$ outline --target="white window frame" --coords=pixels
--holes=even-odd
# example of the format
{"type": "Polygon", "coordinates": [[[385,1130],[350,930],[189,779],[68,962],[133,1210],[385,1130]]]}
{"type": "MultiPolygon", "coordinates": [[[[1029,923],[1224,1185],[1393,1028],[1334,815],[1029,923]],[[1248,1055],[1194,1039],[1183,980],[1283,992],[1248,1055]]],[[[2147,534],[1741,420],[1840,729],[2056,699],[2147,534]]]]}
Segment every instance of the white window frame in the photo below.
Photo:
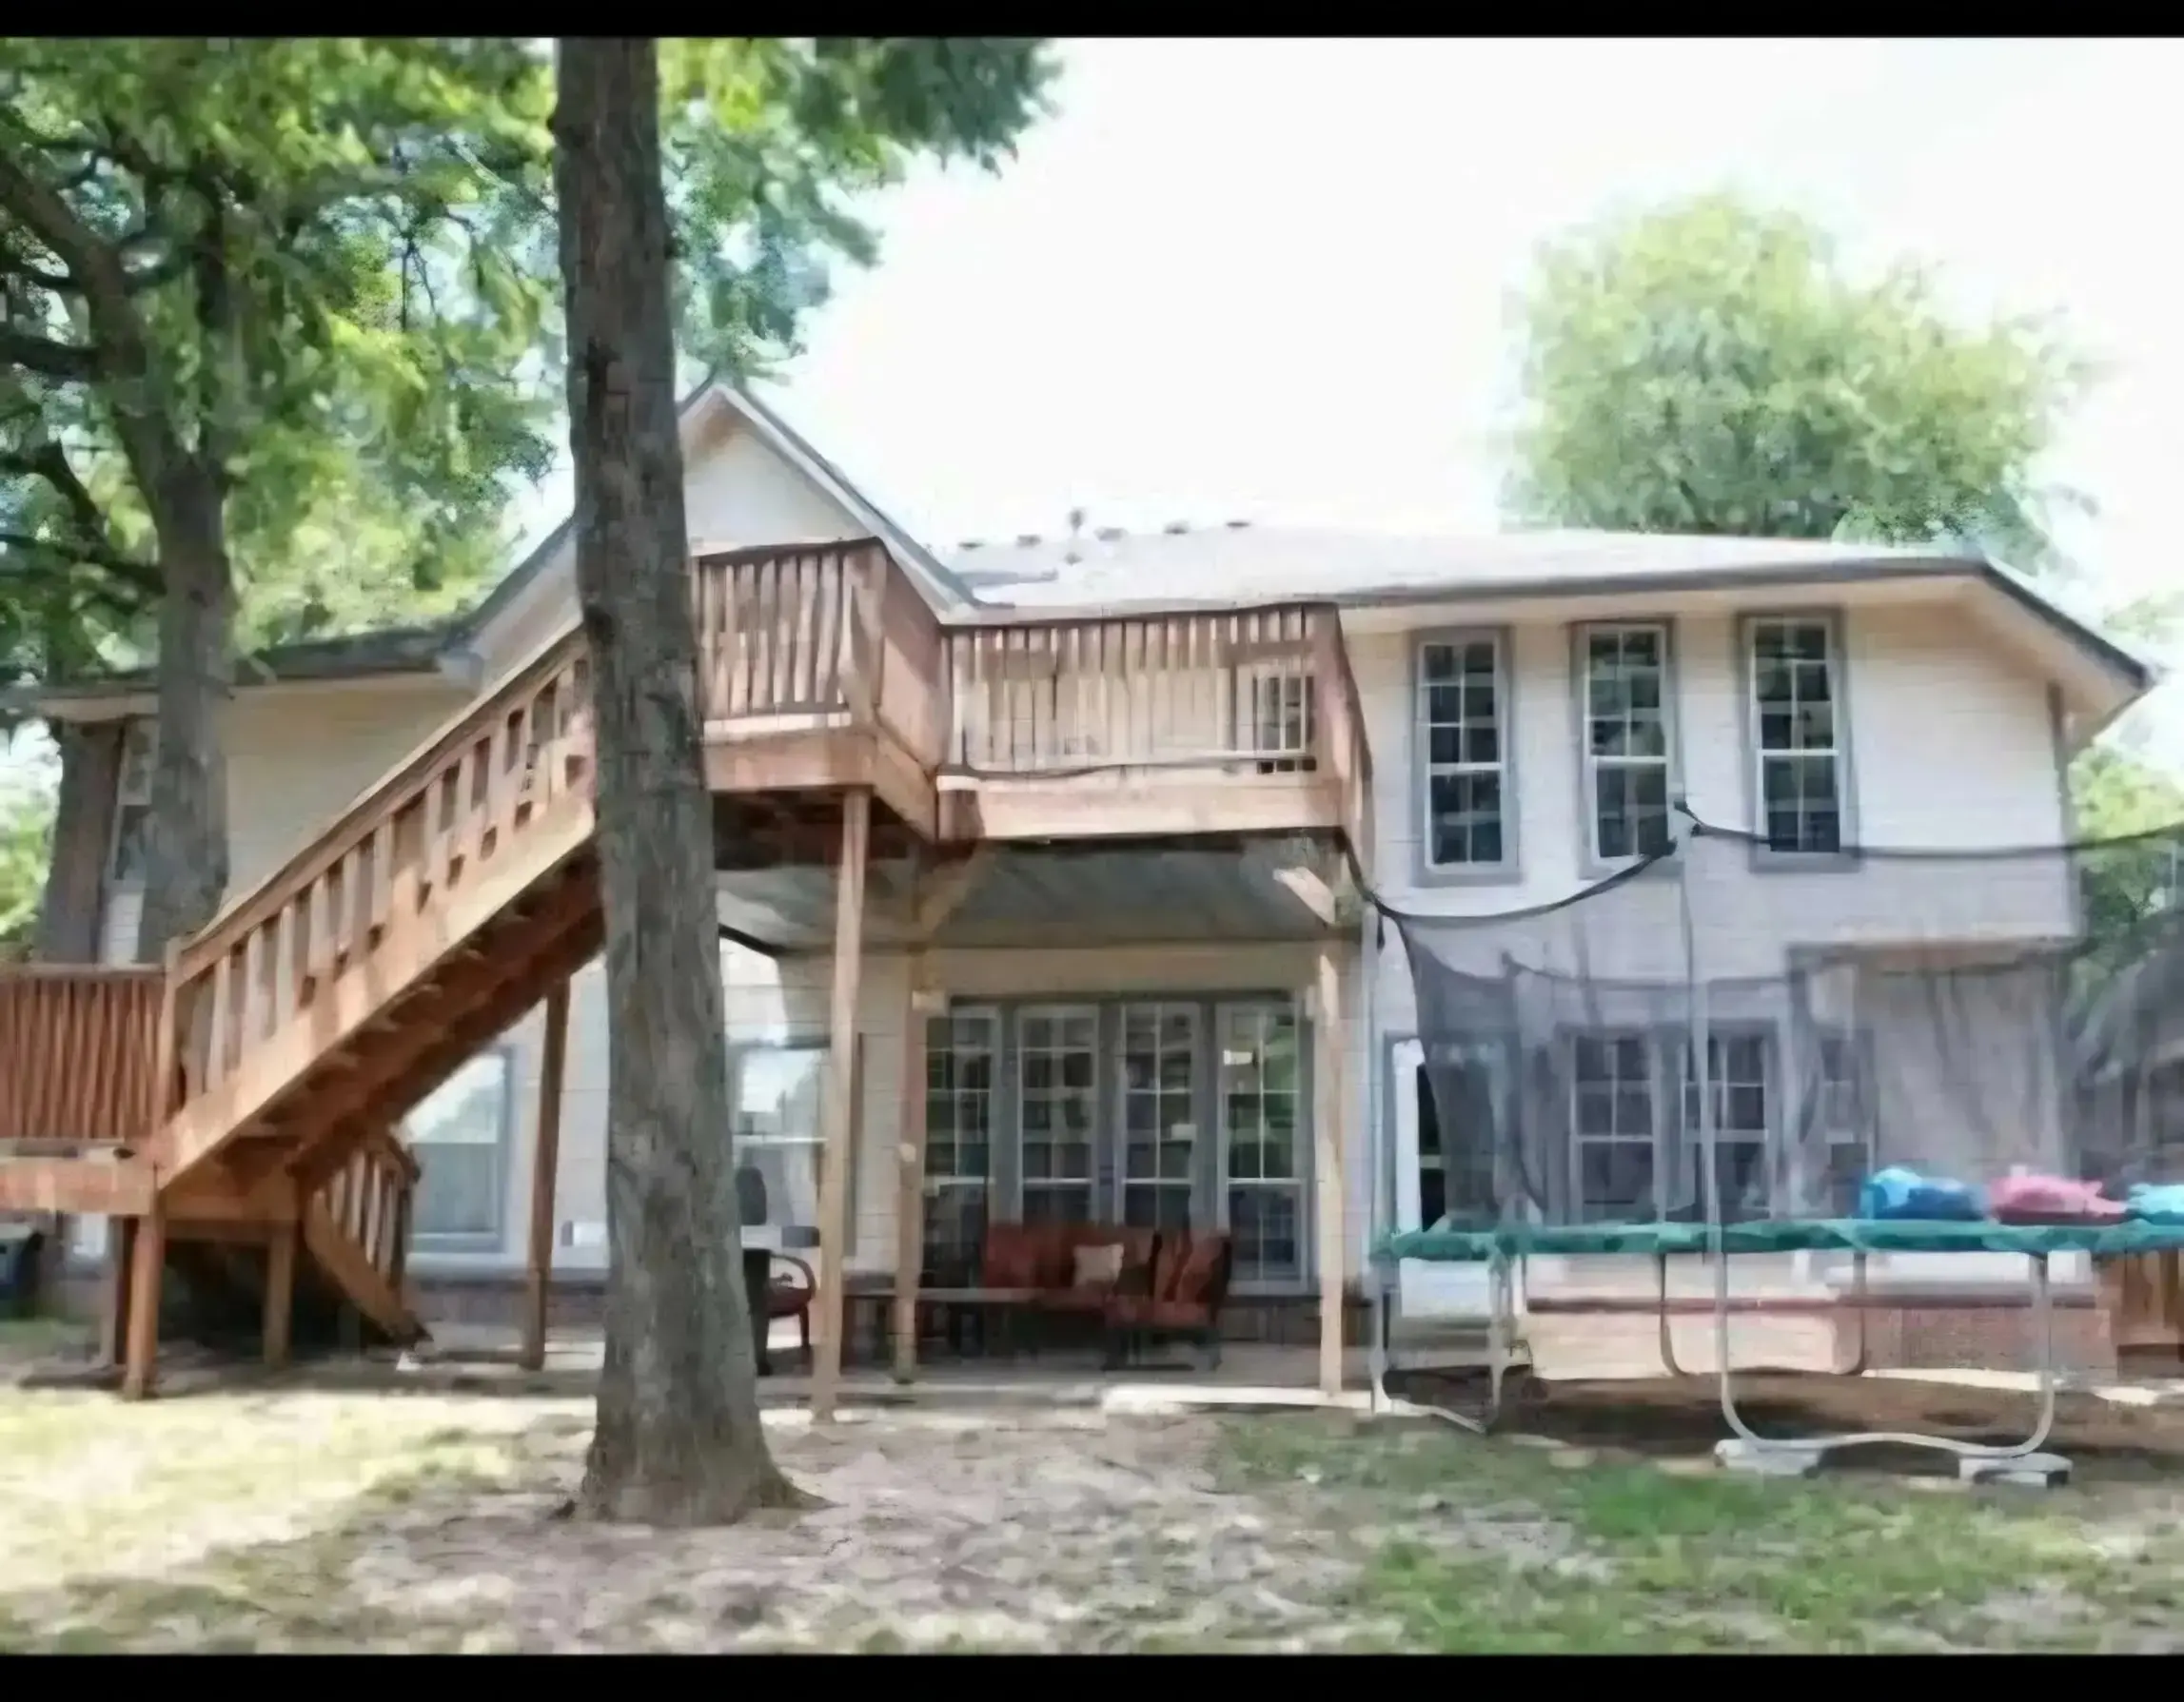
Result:
{"type": "MultiPolygon", "coordinates": [[[[462,1074],[484,1063],[498,1069],[501,1079],[497,1101],[498,1128],[490,1148],[493,1154],[493,1222],[490,1229],[435,1232],[423,1226],[421,1198],[412,1210],[412,1238],[416,1253],[424,1258],[443,1254],[498,1254],[505,1248],[509,1226],[508,1188],[514,1140],[516,1075],[514,1047],[504,1045],[488,1047],[463,1062],[434,1093],[443,1092],[462,1074]]],[[[403,1140],[421,1166],[420,1192],[429,1185],[432,1147],[487,1144],[421,1141],[412,1121],[418,1113],[414,1110],[403,1120],[403,1140]]]]}
{"type": "MultiPolygon", "coordinates": [[[[1663,1079],[1666,1064],[1658,1030],[1641,1026],[1605,1026],[1567,1031],[1568,1194],[1571,1217],[1577,1222],[1613,1222],[1613,1215],[1594,1217],[1584,1192],[1584,1153],[1590,1146],[1643,1146],[1652,1154],[1651,1206],[1657,1216],[1663,1208],[1671,1158],[1663,1139],[1663,1079]],[[1581,1047],[1589,1043],[1608,1047],[1610,1058],[1619,1060],[1622,1042],[1636,1041],[1645,1061],[1648,1114],[1643,1135],[1619,1128],[1608,1134],[1586,1132],[1580,1110],[1582,1079],[1576,1066],[1581,1047]]],[[[1612,1104],[1632,1089],[1622,1075],[1619,1061],[1606,1083],[1612,1104]]]]}
{"type": "MultiPolygon", "coordinates": [[[[1715,1142],[1718,1159],[1723,1147],[1757,1146],[1764,1189],[1763,1207],[1770,1210],[1776,1195],[1775,1154],[1781,1079],[1776,1058],[1776,1033],[1772,1025],[1726,1023],[1708,1027],[1707,1092],[1713,1101],[1715,1142]],[[1729,1047],[1747,1044],[1759,1047],[1761,1114],[1759,1128],[1724,1128],[1730,1082],[1722,1068],[1729,1047]]],[[[1671,1058],[1677,1080],[1676,1127],[1678,1151],[1686,1160],[1688,1182],[1681,1190],[1691,1203],[1704,1209],[1706,1201],[1694,1038],[1682,1031],[1671,1042],[1671,1058]]]]}
{"type": "Polygon", "coordinates": [[[920,1262],[930,1267],[932,1227],[937,1223],[954,1221],[953,1211],[943,1216],[942,1205],[953,1196],[974,1196],[981,1224],[980,1242],[966,1249],[974,1272],[981,1253],[984,1223],[992,1221],[1000,1142],[1004,1137],[1001,1114],[1002,1022],[998,1009],[989,1006],[957,1006],[927,1019],[927,1137],[923,1177],[925,1209],[920,1262]],[[960,1167],[962,1150],[960,1105],[981,1099],[985,1102],[986,1167],[980,1174],[960,1167]],[[982,1055],[988,1064],[985,1088],[965,1088],[953,1073],[945,1086],[933,1082],[933,1059],[982,1055]],[[949,1136],[945,1143],[935,1141],[934,1105],[944,1100],[957,1108],[949,1120],[949,1136]],[[966,1033],[983,1030],[983,1041],[963,1044],[966,1033]]]}
{"type": "MultiPolygon", "coordinates": [[[[1752,825],[1760,855],[1771,861],[1800,863],[1840,861],[1850,855],[1853,843],[1845,659],[1840,619],[1831,612],[1760,614],[1746,616],[1742,624],[1743,681],[1752,793],[1752,825]],[[1760,695],[1760,639],[1764,631],[1801,628],[1818,629],[1822,636],[1830,714],[1830,738],[1825,746],[1803,746],[1770,752],[1763,741],[1765,714],[1760,695]],[[1832,784],[1838,841],[1834,848],[1774,845],[1765,786],[1770,763],[1800,763],[1825,758],[1832,784]]],[[[1791,714],[1795,719],[1797,700],[1793,687],[1791,714]]]]}
{"type": "MultiPolygon", "coordinates": [[[[1086,1213],[1062,1215],[1070,1221],[1103,1222],[1100,1183],[1101,1146],[1104,1136],[1099,1084],[1102,1043],[1100,1006],[1093,1002],[1049,1002],[1021,1005],[1013,1012],[1013,1135],[1015,1146],[1014,1162],[1015,1223],[1034,1222],[1026,1206],[1033,1191],[1082,1190],[1089,1203],[1086,1213]],[[1087,1148],[1087,1169],[1082,1175],[1030,1177],[1024,1161],[1029,1143],[1024,1114],[1028,1094],[1026,1059],[1033,1053],[1025,1041],[1026,1024],[1036,1019],[1061,1023],[1076,1019],[1091,1025],[1091,1075],[1085,1092],[1090,1110],[1082,1140],[1087,1148]]],[[[1037,1048],[1057,1060],[1074,1048],[1037,1048]]],[[[1052,1124],[1043,1134],[1047,1144],[1060,1145],[1052,1124]]],[[[1059,1086],[1050,1090],[1051,1103],[1061,1104],[1059,1086]]]]}
{"type": "MultiPolygon", "coordinates": [[[[822,1037],[775,1040],[730,1045],[729,1076],[731,1119],[745,1116],[742,1097],[746,1074],[754,1057],[795,1055],[816,1060],[818,1089],[807,1128],[755,1137],[731,1124],[732,1151],[766,1150],[808,1153],[812,1222],[806,1224],[788,1216],[789,1203],[769,1190],[767,1223],[738,1225],[743,1248],[803,1252],[817,1248],[822,1227],[818,1222],[825,1156],[825,1086],[829,1041],[822,1037]]],[[[858,1242],[858,1191],[855,1153],[860,1150],[862,1048],[860,1035],[853,1043],[851,1101],[852,1110],[852,1154],[845,1209],[849,1244],[853,1256],[858,1242]]]]}
{"type": "MultiPolygon", "coordinates": [[[[1411,717],[1418,879],[1424,885],[1516,878],[1519,867],[1518,825],[1509,634],[1503,628],[1474,628],[1418,633],[1413,643],[1411,717]],[[1489,762],[1471,759],[1460,750],[1457,761],[1435,761],[1432,751],[1431,692],[1436,684],[1465,690],[1465,675],[1436,681],[1428,676],[1426,658],[1434,650],[1461,653],[1476,644],[1490,648],[1496,758],[1489,762]],[[1492,775],[1498,783],[1501,856],[1494,860],[1438,859],[1432,796],[1433,783],[1438,777],[1492,775]]],[[[1468,725],[1460,713],[1458,728],[1468,725]]]]}
{"type": "Polygon", "coordinates": [[[1129,1225],[1132,1189],[1152,1191],[1156,1203],[1154,1221],[1140,1227],[1160,1227],[1159,1195],[1181,1192],[1185,1204],[1182,1226],[1188,1228],[1198,1221],[1201,1131],[1197,1125],[1199,1062],[1207,1053],[1201,1001],[1181,998],[1171,1000],[1127,1000],[1120,1003],[1113,1058],[1115,1217],[1117,1222],[1129,1225]],[[1187,1055],[1192,1073],[1180,1091],[1156,1085],[1151,1089],[1133,1088],[1129,1079],[1131,1018],[1149,1018],[1154,1026],[1154,1057],[1160,1060],[1168,1050],[1160,1033],[1171,1015],[1184,1016],[1190,1025],[1187,1055]],[[1149,1177],[1131,1174],[1130,1113],[1132,1102],[1150,1098],[1156,1121],[1151,1136],[1154,1174],[1149,1177]],[[1158,1121],[1161,1110],[1179,1092],[1187,1111],[1182,1137],[1164,1136],[1158,1121]],[[1182,1144],[1189,1160],[1180,1178],[1161,1175],[1163,1148],[1182,1144]]]}
{"type": "Polygon", "coordinates": [[[133,872],[124,871],[120,858],[129,837],[126,827],[133,812],[139,821],[148,821],[151,799],[151,782],[157,749],[157,721],[150,716],[133,716],[124,723],[121,755],[116,779],[115,805],[107,853],[105,873],[108,890],[141,891],[146,882],[141,863],[133,872]]]}
{"type": "MultiPolygon", "coordinates": [[[[1664,802],[1672,807],[1677,782],[1676,662],[1672,623],[1662,620],[1585,622],[1575,628],[1572,658],[1579,720],[1578,736],[1584,815],[1584,841],[1588,864],[1598,870],[1615,870],[1643,861],[1649,853],[1638,849],[1610,855],[1601,843],[1601,773],[1610,768],[1629,773],[1657,769],[1662,774],[1664,802]],[[1598,753],[1594,751],[1591,647],[1595,637],[1623,638],[1640,635],[1652,636],[1657,646],[1659,699],[1656,708],[1662,731],[1662,750],[1658,756],[1598,753]]],[[[1672,820],[1664,814],[1663,830],[1673,841],[1672,820]]],[[[1626,704],[1624,717],[1626,726],[1632,717],[1626,704]]]]}
{"type": "Polygon", "coordinates": [[[1310,1144],[1312,1030],[1294,998],[1223,999],[1215,1004],[1210,1040],[1214,1072],[1213,1094],[1217,1132],[1216,1223],[1220,1229],[1230,1234],[1233,1255],[1231,1293],[1287,1292],[1311,1280],[1315,1257],[1310,1144]],[[1231,1164],[1234,1136],[1224,1078],[1231,1016],[1242,1014],[1288,1019],[1297,1046],[1288,1176],[1235,1177],[1231,1164]],[[1295,1226],[1295,1262],[1286,1270],[1272,1271],[1247,1266],[1230,1210],[1232,1190],[1286,1194],[1290,1198],[1295,1226]]]}

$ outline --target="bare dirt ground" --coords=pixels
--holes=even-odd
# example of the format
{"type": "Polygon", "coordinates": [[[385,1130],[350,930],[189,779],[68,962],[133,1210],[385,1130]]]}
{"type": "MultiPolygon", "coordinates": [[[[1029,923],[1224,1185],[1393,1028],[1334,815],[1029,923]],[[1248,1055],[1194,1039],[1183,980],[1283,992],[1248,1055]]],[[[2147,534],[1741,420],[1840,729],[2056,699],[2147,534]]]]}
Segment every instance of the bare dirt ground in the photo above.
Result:
{"type": "MultiPolygon", "coordinates": [[[[2184,1651],[2184,1414],[2073,1404],[2061,1442],[2081,1460],[2081,1483],[2060,1493],[1969,1492],[1885,1458],[1803,1485],[1731,1480],[1711,1467],[1711,1385],[1567,1385],[1525,1407],[1515,1437],[1484,1441],[1430,1421],[1390,1424],[1337,1416],[1113,1418],[1091,1411],[895,1409],[816,1431],[795,1412],[773,1416],[777,1457],[826,1506],[726,1531],[677,1533],[576,1527],[549,1516],[577,1480],[590,1418],[585,1400],[318,1390],[294,1382],[124,1404],[104,1393],[0,1387],[0,1647],[9,1650],[1332,1650],[2013,1649],[2184,1651]]],[[[1767,1424],[1826,1423],[1874,1399],[1960,1430],[2005,1431],[2021,1399],[1958,1389],[1864,1392],[1782,1379],[1755,1403],[1767,1424]]]]}

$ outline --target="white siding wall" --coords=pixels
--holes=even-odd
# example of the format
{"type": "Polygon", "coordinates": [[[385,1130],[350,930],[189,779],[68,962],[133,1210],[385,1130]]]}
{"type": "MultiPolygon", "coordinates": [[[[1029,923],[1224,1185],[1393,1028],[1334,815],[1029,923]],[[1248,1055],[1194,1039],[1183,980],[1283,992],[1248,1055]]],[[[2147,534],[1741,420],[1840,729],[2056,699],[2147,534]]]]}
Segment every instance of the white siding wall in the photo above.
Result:
{"type": "MultiPolygon", "coordinates": [[[[2045,682],[1982,647],[1961,609],[1898,604],[1840,607],[1848,675],[1840,691],[1849,724],[1848,772],[1856,836],[1869,846],[1917,850],[2056,845],[2066,833],[2045,682]]],[[[1565,621],[1544,617],[1507,630],[1520,880],[1494,885],[1418,885],[1419,819],[1411,759],[1414,724],[1410,633],[1373,632],[1349,638],[1378,782],[1376,877],[1387,899],[1405,910],[1452,915],[1489,914],[1550,903],[1587,885],[1571,636],[1565,621]]],[[[1853,871],[1756,871],[1738,851],[1712,855],[1700,950],[1717,975],[1779,972],[1790,945],[2052,936],[2071,928],[2071,885],[2061,865],[2048,862],[1967,882],[1963,865],[1871,861],[1853,871]]],[[[1682,788],[1700,817],[1729,829],[1752,827],[1736,615],[1654,606],[1631,611],[1630,619],[1673,617],[1682,788]]],[[[1674,893],[1665,885],[1649,902],[1660,925],[1630,936],[1618,973],[1676,977],[1684,964],[1674,893]]],[[[1392,940],[1380,967],[1379,1013],[1385,1032],[1402,1034],[1414,1024],[1408,970],[1392,940]]],[[[1813,597],[1790,596],[1749,611],[1813,609],[1813,597]]]]}
{"type": "MultiPolygon", "coordinates": [[[[1894,602],[1837,605],[1847,676],[1837,691],[1848,720],[1849,832],[1864,845],[1903,850],[2054,846],[2068,835],[2045,681],[1985,643],[1962,608],[1894,602]]],[[[1377,873],[1385,897],[1405,910],[1449,915],[1488,914],[1553,902],[1588,884],[1571,632],[1564,618],[1515,621],[1505,629],[1521,880],[1458,887],[1417,884],[1419,812],[1413,792],[1413,634],[1376,632],[1350,638],[1379,785],[1377,873]]],[[[1973,871],[1966,864],[1870,861],[1853,870],[1755,871],[1741,847],[1704,843],[1705,901],[1695,912],[1697,950],[1713,976],[1779,974],[1792,947],[2056,937],[2074,928],[2073,874],[2055,860],[1973,871]]],[[[1791,594],[1736,611],[1654,605],[1629,610],[1627,619],[1673,619],[1681,783],[1699,817],[1728,828],[1752,827],[1739,642],[1742,614],[1813,611],[1827,598],[1791,594]]],[[[1597,973],[1679,980],[1686,963],[1675,884],[1664,880],[1623,890],[1611,902],[1643,927],[1617,928],[1597,973]]],[[[1376,968],[1371,1055],[1383,1069],[1387,1039],[1416,1032],[1410,969],[1392,929],[1376,968]]],[[[1353,1162],[1351,1265],[1360,1264],[1369,1204],[1365,1159],[1353,1162]]],[[[1976,1260],[1952,1259],[1948,1276],[2019,1278],[2022,1262],[1975,1273],[1976,1260]]],[[[1882,1077],[1900,1083],[1918,1070],[1884,1058],[1882,1077]]]]}
{"type": "MultiPolygon", "coordinates": [[[[1840,593],[1755,600],[1744,612],[1802,611],[1835,600],[1844,638],[1855,832],[1866,844],[1912,847],[2054,843],[2064,832],[2044,682],[1983,641],[1960,607],[1844,602],[1840,593]]],[[[1545,902],[1585,883],[1568,611],[1542,603],[1507,627],[1520,881],[1443,888],[1414,882],[1419,814],[1412,790],[1412,632],[1351,631],[1349,642],[1378,777],[1376,885],[1401,907],[1449,914],[1487,913],[1545,902]]],[[[302,844],[460,702],[441,682],[381,682],[354,687],[253,693],[239,697],[229,736],[235,880],[250,884],[302,844]]],[[[1753,873],[1738,859],[1710,892],[1702,949],[1716,973],[1778,971],[1791,944],[1929,938],[1941,927],[1968,936],[2053,934],[2070,924],[2063,878],[1971,883],[1881,863],[1844,872],[1753,873]]],[[[938,952],[931,961],[936,987],[960,998],[1308,988],[1313,970],[1308,948],[1178,948],[1170,950],[938,952]]],[[[1674,619],[1682,788],[1702,816],[1731,827],[1749,822],[1736,612],[1716,601],[1630,608],[1627,617],[1674,619]]],[[[730,430],[690,450],[687,509],[692,540],[716,545],[851,538],[863,528],[745,432],[730,430]]],[[[1343,997],[1349,1269],[1359,1269],[1370,1216],[1369,1133],[1382,1117],[1385,1042],[1416,1027],[1409,977],[1392,930],[1366,977],[1358,947],[1345,948],[1343,997]]],[[[573,1272],[603,1266],[606,1027],[601,969],[596,964],[576,981],[558,1194],[557,1267],[573,1272]]],[[[906,960],[890,954],[867,963],[857,1020],[863,1053],[856,1263],[883,1267],[892,1261],[906,960]]],[[[827,1000],[825,958],[779,964],[733,950],[724,959],[731,1043],[822,1036],[827,1000]]],[[[521,1262],[540,1054],[537,1014],[511,1030],[517,1091],[501,1248],[488,1254],[417,1256],[419,1269],[506,1269],[521,1262]]],[[[564,550],[485,659],[489,677],[519,662],[568,617],[570,559],[564,550]]],[[[1653,907],[1654,925],[1632,931],[1624,973],[1673,975],[1682,964],[1673,890],[1665,884],[1636,901],[1653,907]]],[[[134,907],[120,894],[109,907],[112,954],[126,957],[134,907]]],[[[1416,630],[1466,625],[1464,615],[1417,620],[1416,630]]]]}
{"type": "MultiPolygon", "coordinates": [[[[1061,951],[997,950],[933,952],[929,976],[941,990],[963,1000],[1174,992],[1256,992],[1310,987],[1316,962],[1308,947],[1267,945],[1061,951]]],[[[854,1266],[888,1270],[894,1260],[896,1186],[895,1150],[901,1126],[908,959],[893,953],[869,957],[862,969],[857,1025],[862,1054],[854,1266]]],[[[561,1160],[556,1180],[556,1269],[565,1272],[603,1270],[605,1089],[609,1077],[602,966],[595,963],[578,976],[572,995],[571,1042],[562,1110],[561,1160]]],[[[721,952],[730,1045],[822,1041],[826,1032],[831,960],[823,956],[773,961],[732,946],[721,952]]],[[[504,1270],[521,1262],[529,1197],[541,1035],[536,1012],[509,1033],[518,1083],[515,1136],[502,1217],[508,1235],[498,1253],[416,1255],[421,1271],[504,1270]]],[[[1347,1025],[1347,1081],[1364,1096],[1355,1016],[1347,1025]]],[[[1353,1208],[1353,1232],[1362,1247],[1366,1222],[1353,1208]]]]}
{"type": "MultiPolygon", "coordinates": [[[[685,521],[692,543],[709,548],[732,548],[759,544],[844,540],[862,536],[865,530],[798,472],[780,461],[746,429],[729,429],[691,447],[686,451],[685,521]]],[[[526,658],[561,628],[574,612],[574,544],[564,539],[496,641],[487,659],[487,676],[496,678],[526,658]]]]}

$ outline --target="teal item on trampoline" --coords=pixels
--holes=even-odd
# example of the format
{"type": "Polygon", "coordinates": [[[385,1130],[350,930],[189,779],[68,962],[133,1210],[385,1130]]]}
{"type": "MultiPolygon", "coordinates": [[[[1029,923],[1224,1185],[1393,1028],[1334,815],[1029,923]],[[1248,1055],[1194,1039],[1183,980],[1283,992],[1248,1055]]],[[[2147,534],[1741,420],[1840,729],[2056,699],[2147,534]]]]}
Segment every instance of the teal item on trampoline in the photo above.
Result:
{"type": "Polygon", "coordinates": [[[2126,1204],[2131,1217],[2149,1223],[2184,1226],[2184,1184],[2136,1184],[2128,1190],[2126,1204]]]}
{"type": "Polygon", "coordinates": [[[1904,1166],[1889,1166],[1870,1175],[1860,1188],[1856,1216],[1872,1221],[1968,1222],[1985,1217],[1985,1205],[1977,1192],[1967,1184],[1945,1178],[1930,1178],[1904,1166]]]}

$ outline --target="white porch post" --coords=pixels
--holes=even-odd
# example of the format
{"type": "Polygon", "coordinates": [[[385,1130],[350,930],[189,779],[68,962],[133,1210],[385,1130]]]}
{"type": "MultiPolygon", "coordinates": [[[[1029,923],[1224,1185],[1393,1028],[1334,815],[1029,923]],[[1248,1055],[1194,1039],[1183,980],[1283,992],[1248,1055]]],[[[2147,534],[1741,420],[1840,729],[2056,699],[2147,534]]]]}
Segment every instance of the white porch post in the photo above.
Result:
{"type": "Polygon", "coordinates": [[[854,788],[844,796],[842,840],[836,874],[836,908],[830,1013],[829,1059],[823,1102],[823,1161],[811,1404],[814,1422],[831,1419],[839,1385],[847,1314],[845,1287],[849,1247],[848,1200],[851,1166],[854,1163],[856,1030],[861,964],[865,886],[872,796],[867,788],[854,788]]]}
{"type": "Polygon", "coordinates": [[[1316,1244],[1320,1312],[1319,1381],[1323,1394],[1340,1395],[1344,1379],[1344,1304],[1347,1230],[1344,1167],[1345,1132],[1344,1053],[1339,964],[1333,941],[1323,941],[1319,947],[1313,1013],[1314,1099],[1313,1114],[1316,1244]]]}
{"type": "Polygon", "coordinates": [[[906,1383],[915,1377],[916,1362],[917,1293],[921,1277],[925,1199],[924,1184],[927,1135],[927,957],[921,949],[909,955],[904,1012],[902,1089],[898,1118],[898,1181],[892,1332],[895,1378],[906,1383]]]}

